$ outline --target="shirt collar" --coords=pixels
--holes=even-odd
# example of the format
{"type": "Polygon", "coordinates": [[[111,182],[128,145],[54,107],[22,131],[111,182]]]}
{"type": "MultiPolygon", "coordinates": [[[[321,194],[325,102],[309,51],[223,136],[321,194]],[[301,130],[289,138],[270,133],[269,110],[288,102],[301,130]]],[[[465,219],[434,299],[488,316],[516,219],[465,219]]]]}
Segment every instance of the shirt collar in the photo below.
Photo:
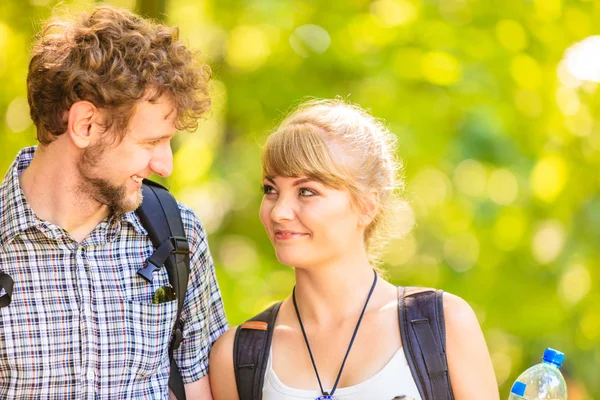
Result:
{"type": "Polygon", "coordinates": [[[137,214],[133,211],[127,213],[123,215],[122,220],[123,220],[131,224],[136,232],[143,235],[148,235],[147,231],[143,226],[137,214]]]}
{"type": "Polygon", "coordinates": [[[34,213],[27,203],[19,181],[20,174],[28,167],[32,160],[37,147],[33,146],[21,150],[9,168],[0,188],[0,242],[5,243],[10,241],[21,232],[33,226],[39,225],[41,221],[34,213]]]}
{"type": "MultiPolygon", "coordinates": [[[[31,146],[21,150],[11,165],[0,187],[0,242],[5,243],[9,242],[22,232],[29,228],[34,226],[41,227],[45,227],[44,222],[37,217],[27,202],[21,187],[19,179],[20,174],[30,165],[36,150],[36,146],[31,146]]],[[[136,213],[132,211],[120,217],[113,216],[109,217],[108,225],[109,227],[109,236],[116,236],[120,228],[120,222],[125,221],[129,223],[138,234],[147,235],[147,231],[142,225],[136,213]]]]}

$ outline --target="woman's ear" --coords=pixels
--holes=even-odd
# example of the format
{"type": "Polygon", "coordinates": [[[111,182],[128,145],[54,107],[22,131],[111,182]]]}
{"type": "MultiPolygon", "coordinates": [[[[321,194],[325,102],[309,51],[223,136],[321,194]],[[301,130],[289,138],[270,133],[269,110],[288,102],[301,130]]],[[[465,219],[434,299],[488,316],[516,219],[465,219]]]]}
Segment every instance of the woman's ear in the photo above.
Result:
{"type": "Polygon", "coordinates": [[[92,129],[94,122],[96,122],[100,116],[98,108],[88,101],[78,101],[73,103],[67,114],[68,118],[67,134],[75,146],[81,149],[87,148],[92,143],[92,129]]]}
{"type": "Polygon", "coordinates": [[[376,216],[379,209],[380,204],[379,203],[380,201],[378,192],[373,188],[367,195],[363,206],[361,211],[360,224],[366,226],[370,224],[376,216]]]}

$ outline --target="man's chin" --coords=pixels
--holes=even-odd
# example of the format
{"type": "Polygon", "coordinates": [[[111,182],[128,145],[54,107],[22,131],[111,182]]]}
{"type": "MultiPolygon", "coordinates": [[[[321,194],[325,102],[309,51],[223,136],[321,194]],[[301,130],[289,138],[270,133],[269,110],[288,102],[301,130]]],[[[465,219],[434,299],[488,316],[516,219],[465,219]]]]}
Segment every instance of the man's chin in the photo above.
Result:
{"type": "Polygon", "coordinates": [[[135,193],[130,196],[131,200],[129,201],[130,205],[130,207],[129,211],[135,211],[141,204],[143,199],[142,190],[141,188],[135,191],[135,193]]]}
{"type": "Polygon", "coordinates": [[[121,215],[134,211],[141,205],[143,197],[141,187],[139,190],[125,198],[118,204],[114,204],[111,208],[113,213],[121,215]]]}

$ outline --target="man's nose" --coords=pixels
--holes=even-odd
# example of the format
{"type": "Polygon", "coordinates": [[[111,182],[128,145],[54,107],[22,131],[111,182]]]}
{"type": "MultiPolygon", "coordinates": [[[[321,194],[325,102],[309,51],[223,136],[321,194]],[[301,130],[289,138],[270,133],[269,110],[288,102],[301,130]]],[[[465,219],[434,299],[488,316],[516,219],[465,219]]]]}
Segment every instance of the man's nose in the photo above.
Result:
{"type": "Polygon", "coordinates": [[[173,154],[171,148],[170,143],[166,144],[158,147],[157,148],[150,162],[150,168],[152,172],[158,175],[163,178],[170,176],[173,170],[173,154]]]}

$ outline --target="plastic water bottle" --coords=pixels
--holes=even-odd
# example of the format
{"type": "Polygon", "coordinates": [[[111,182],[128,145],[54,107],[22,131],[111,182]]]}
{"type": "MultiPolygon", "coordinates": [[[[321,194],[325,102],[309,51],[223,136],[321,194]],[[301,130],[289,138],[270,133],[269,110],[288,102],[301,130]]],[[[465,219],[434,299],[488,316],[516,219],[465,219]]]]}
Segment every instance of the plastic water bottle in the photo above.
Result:
{"type": "Polygon", "coordinates": [[[567,390],[566,383],[559,369],[563,362],[565,357],[562,352],[547,347],[544,353],[543,358],[541,363],[531,367],[521,374],[512,386],[511,392],[509,400],[519,400],[523,399],[530,400],[567,400],[567,390]]]}

